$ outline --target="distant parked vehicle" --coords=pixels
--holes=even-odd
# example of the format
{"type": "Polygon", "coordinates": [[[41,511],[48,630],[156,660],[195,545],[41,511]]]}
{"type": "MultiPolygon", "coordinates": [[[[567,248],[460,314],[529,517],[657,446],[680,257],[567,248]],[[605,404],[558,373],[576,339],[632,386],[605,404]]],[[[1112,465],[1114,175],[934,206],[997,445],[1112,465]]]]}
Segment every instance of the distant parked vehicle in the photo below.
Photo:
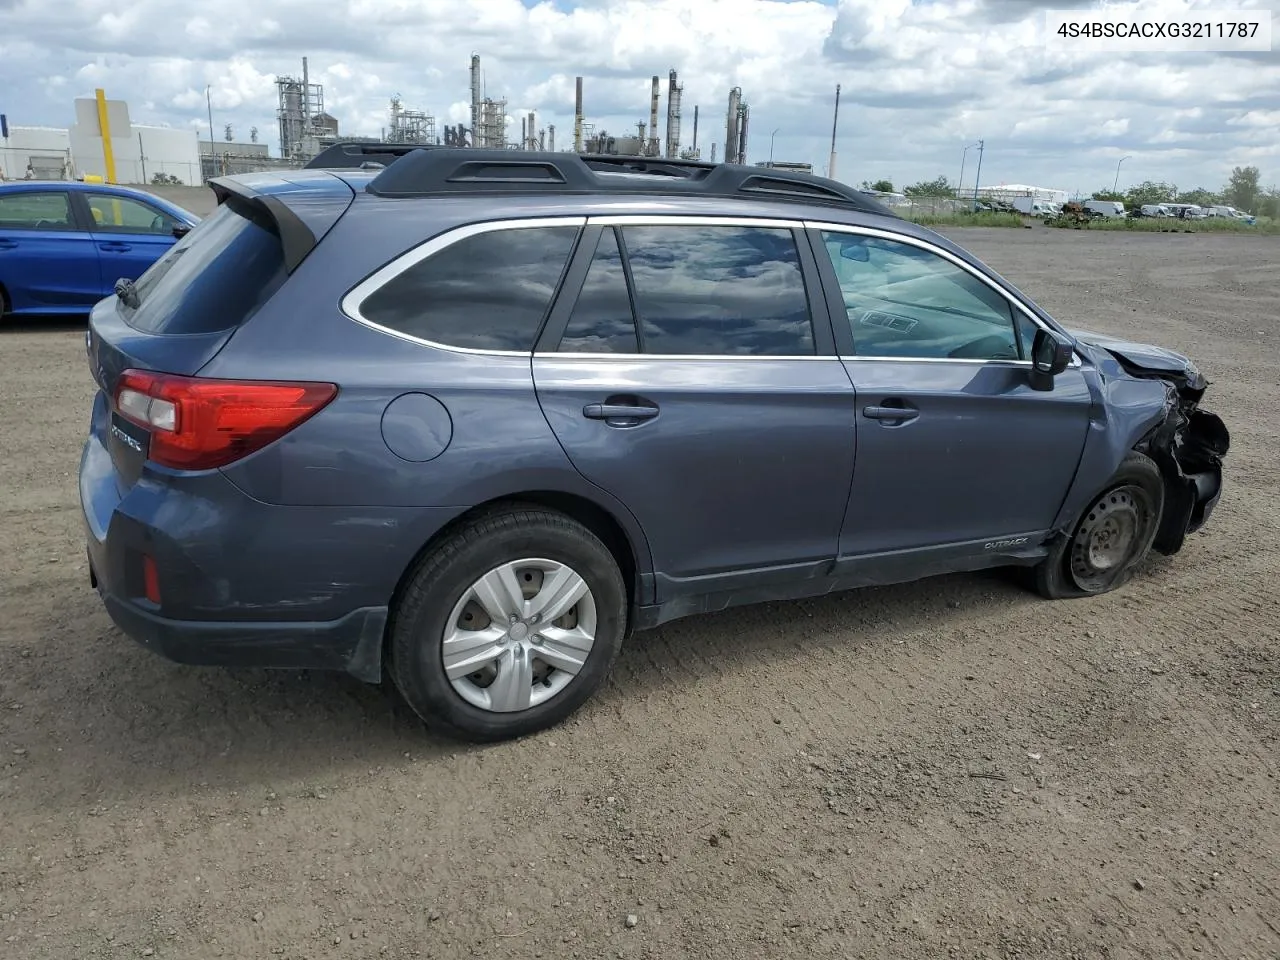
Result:
{"type": "Polygon", "coordinates": [[[1169,209],[1172,216],[1184,219],[1205,219],[1205,214],[1203,208],[1196,204],[1176,203],[1165,204],[1169,209]]]}
{"type": "Polygon", "coordinates": [[[112,293],[118,280],[135,280],[200,220],[195,214],[143,191],[100,183],[26,180],[0,183],[0,316],[10,312],[20,316],[87,314],[95,303],[112,293]]]}
{"type": "Polygon", "coordinates": [[[1055,217],[1061,212],[1060,206],[1050,201],[1025,197],[1016,197],[1011,200],[1014,208],[1025,215],[1036,217],[1055,217]]]}
{"type": "Polygon", "coordinates": [[[1084,202],[1083,207],[1092,214],[1101,217],[1113,218],[1126,216],[1126,207],[1121,201],[1101,200],[1090,199],[1084,202]]]}
{"type": "Polygon", "coordinates": [[[1164,218],[1175,216],[1168,204],[1162,203],[1160,204],[1145,204],[1140,207],[1138,215],[1143,217],[1164,218]]]}

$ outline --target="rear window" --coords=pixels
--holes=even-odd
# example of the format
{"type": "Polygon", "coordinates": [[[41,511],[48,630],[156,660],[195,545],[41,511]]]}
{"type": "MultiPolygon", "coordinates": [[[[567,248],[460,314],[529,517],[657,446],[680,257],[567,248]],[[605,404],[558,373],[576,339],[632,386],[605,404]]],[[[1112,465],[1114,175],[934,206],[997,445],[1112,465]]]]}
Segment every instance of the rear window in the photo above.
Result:
{"type": "Polygon", "coordinates": [[[233,199],[223,204],[162,256],[136,281],[137,307],[118,301],[126,321],[135,328],[148,333],[180,335],[210,333],[229,329],[243,323],[272,295],[286,277],[281,241],[270,219],[233,199]]]}
{"type": "Polygon", "coordinates": [[[409,267],[364,299],[358,311],[367,321],[422,340],[469,349],[530,351],[573,248],[579,229],[575,225],[497,229],[466,237],[409,267]]]}

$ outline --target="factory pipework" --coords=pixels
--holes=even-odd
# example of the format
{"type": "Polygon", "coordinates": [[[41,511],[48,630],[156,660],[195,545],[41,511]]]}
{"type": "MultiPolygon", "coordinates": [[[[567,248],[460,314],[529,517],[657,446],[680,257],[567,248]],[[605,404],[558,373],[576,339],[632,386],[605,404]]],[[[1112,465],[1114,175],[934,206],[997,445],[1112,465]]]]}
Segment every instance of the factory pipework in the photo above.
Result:
{"type": "Polygon", "coordinates": [[[583,145],[582,140],[584,116],[583,111],[583,77],[579,76],[576,79],[575,106],[574,143],[574,149],[575,153],[581,153],[583,145]]]}
{"type": "Polygon", "coordinates": [[[671,159],[679,158],[680,149],[680,134],[682,87],[677,83],[677,70],[673,69],[669,71],[668,84],[668,91],[665,156],[671,159]]]}
{"type": "Polygon", "coordinates": [[[479,54],[473,54],[471,58],[470,72],[471,90],[471,145],[476,148],[486,146],[481,140],[479,128],[481,116],[481,82],[480,59],[479,54]]]}
{"type": "Polygon", "coordinates": [[[660,76],[654,75],[651,82],[651,101],[650,118],[648,127],[649,135],[647,155],[655,157],[660,156],[660,146],[658,132],[658,116],[660,96],[660,76]]]}

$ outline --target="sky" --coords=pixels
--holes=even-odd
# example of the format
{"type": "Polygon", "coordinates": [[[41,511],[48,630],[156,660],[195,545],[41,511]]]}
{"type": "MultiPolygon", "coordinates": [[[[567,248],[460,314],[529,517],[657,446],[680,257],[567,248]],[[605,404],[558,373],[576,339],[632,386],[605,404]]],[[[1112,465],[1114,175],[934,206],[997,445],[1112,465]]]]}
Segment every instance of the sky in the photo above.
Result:
{"type": "MultiPolygon", "coordinates": [[[[521,115],[536,110],[539,128],[554,123],[558,148],[572,143],[574,76],[583,75],[586,121],[619,136],[648,117],[651,75],[662,76],[664,120],[667,73],[676,68],[683,86],[683,144],[691,143],[693,106],[700,105],[699,144],[705,159],[713,142],[722,158],[729,89],[739,85],[750,108],[748,161],[809,161],[819,173],[827,170],[835,86],[841,84],[836,176],[849,183],[890,179],[897,187],[942,176],[972,184],[981,138],[982,184],[1027,183],[1086,193],[1114,183],[1120,158],[1119,186],[1160,179],[1185,189],[1222,186],[1234,166],[1257,165],[1264,185],[1280,182],[1280,22],[1272,22],[1276,42],[1271,53],[1104,53],[1049,49],[1042,36],[1045,8],[1100,7],[1102,0],[579,0],[210,0],[181,4],[168,0],[0,0],[0,109],[13,125],[67,126],[74,118],[73,100],[104,87],[109,98],[127,100],[133,122],[193,128],[207,139],[206,84],[219,140],[227,122],[242,141],[254,125],[276,152],[276,74],[300,75],[303,55],[343,133],[378,135],[386,124],[390,97],[435,115],[439,124],[469,121],[469,59],[479,53],[488,95],[507,98],[517,140],[521,115]]],[[[1273,0],[1113,0],[1105,5],[1149,11],[1280,8],[1273,0]]]]}

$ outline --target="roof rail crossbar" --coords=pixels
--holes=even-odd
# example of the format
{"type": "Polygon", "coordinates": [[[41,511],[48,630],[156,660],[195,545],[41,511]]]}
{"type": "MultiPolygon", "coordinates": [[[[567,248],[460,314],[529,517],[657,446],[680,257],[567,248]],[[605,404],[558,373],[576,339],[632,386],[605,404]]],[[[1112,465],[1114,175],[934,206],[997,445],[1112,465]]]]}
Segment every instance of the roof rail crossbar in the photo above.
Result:
{"type": "Polygon", "coordinates": [[[365,191],[378,196],[400,198],[493,192],[506,193],[659,194],[817,203],[835,205],[894,218],[896,214],[863,192],[833,180],[806,174],[736,165],[639,157],[444,147],[408,151],[369,182],[365,191]]]}
{"type": "Polygon", "coordinates": [[[414,150],[423,149],[433,149],[434,145],[403,143],[361,142],[344,142],[330,145],[305,164],[304,169],[349,169],[375,167],[386,167],[414,150]]]}

